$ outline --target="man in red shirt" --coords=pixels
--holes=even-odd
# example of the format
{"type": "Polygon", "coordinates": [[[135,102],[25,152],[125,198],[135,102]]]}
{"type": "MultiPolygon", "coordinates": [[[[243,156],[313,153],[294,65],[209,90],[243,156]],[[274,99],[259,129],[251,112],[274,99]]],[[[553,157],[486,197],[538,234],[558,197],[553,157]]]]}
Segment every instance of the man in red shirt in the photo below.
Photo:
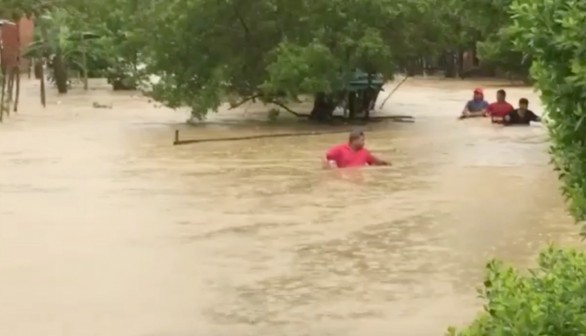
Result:
{"type": "Polygon", "coordinates": [[[488,106],[487,111],[489,114],[493,123],[502,123],[505,116],[514,110],[514,107],[506,101],[506,92],[501,89],[497,91],[497,102],[492,103],[488,106]]]}
{"type": "Polygon", "coordinates": [[[326,152],[324,166],[327,168],[345,168],[366,166],[375,165],[389,165],[386,161],[381,160],[374,156],[365,148],[364,149],[365,139],[364,132],[360,130],[356,130],[350,133],[348,143],[335,146],[326,152]]]}

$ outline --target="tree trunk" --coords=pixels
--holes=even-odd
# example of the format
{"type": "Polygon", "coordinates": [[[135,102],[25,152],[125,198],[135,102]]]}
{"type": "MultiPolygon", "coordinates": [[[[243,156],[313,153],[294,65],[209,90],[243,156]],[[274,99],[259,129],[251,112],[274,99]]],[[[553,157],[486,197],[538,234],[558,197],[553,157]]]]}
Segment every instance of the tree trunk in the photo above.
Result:
{"type": "Polygon", "coordinates": [[[362,100],[361,103],[361,109],[363,112],[363,119],[365,120],[369,120],[370,116],[370,89],[366,89],[361,95],[362,100]]]}
{"type": "Polygon", "coordinates": [[[348,93],[348,101],[349,119],[351,120],[355,119],[357,112],[357,93],[353,91],[348,93]]]}
{"type": "Polygon", "coordinates": [[[8,102],[12,102],[14,89],[15,75],[17,71],[16,72],[16,68],[12,68],[7,71],[8,73],[8,79],[7,86],[8,84],[7,95],[7,100],[8,102]]]}
{"type": "Polygon", "coordinates": [[[43,41],[43,57],[41,58],[40,67],[40,90],[41,102],[44,108],[46,105],[46,88],[44,68],[44,64],[49,61],[49,51],[50,49],[48,44],[49,38],[47,27],[43,24],[39,24],[43,41]]]}
{"type": "Polygon", "coordinates": [[[409,60],[407,64],[406,70],[407,76],[411,77],[419,74],[418,72],[418,68],[417,61],[415,60],[409,60]]]}
{"type": "Polygon", "coordinates": [[[41,79],[41,78],[43,75],[43,62],[39,60],[35,60],[34,65],[34,75],[35,79],[41,79]]]}
{"type": "Polygon", "coordinates": [[[446,66],[445,77],[448,78],[455,78],[457,74],[456,73],[457,71],[454,56],[455,55],[451,52],[450,52],[446,54],[446,66]]]}
{"type": "Polygon", "coordinates": [[[61,95],[67,93],[68,89],[68,85],[67,81],[68,81],[66,68],[63,57],[61,51],[58,50],[53,60],[53,68],[54,76],[58,91],[61,95]]]}
{"type": "Polygon", "coordinates": [[[464,70],[464,52],[461,50],[459,50],[458,53],[457,63],[458,72],[458,76],[461,78],[463,78],[464,70]]]}
{"type": "Polygon", "coordinates": [[[380,91],[379,91],[372,89],[368,89],[364,94],[364,100],[363,104],[364,108],[364,120],[368,121],[370,118],[370,113],[373,109],[374,110],[377,98],[380,91]]]}
{"type": "Polygon", "coordinates": [[[88,79],[88,72],[87,59],[87,55],[85,51],[83,51],[83,67],[82,72],[83,70],[83,76],[84,90],[86,90],[86,92],[89,88],[88,79]]]}
{"type": "Polygon", "coordinates": [[[40,71],[40,94],[41,104],[44,106],[42,107],[46,107],[46,88],[45,81],[44,68],[41,62],[40,71]]]}
{"type": "Polygon", "coordinates": [[[6,71],[2,71],[2,81],[0,97],[0,121],[2,121],[5,108],[5,102],[4,104],[6,87],[7,76],[6,71]]]}
{"type": "Polygon", "coordinates": [[[372,78],[373,74],[369,72],[368,75],[368,87],[362,94],[363,102],[362,100],[361,107],[364,112],[364,120],[367,120],[366,121],[370,119],[370,112],[371,108],[374,104],[372,101],[373,97],[375,97],[376,92],[371,88],[372,86],[372,78]]]}
{"type": "Polygon", "coordinates": [[[21,74],[19,70],[17,70],[15,76],[15,95],[14,106],[13,110],[15,113],[18,112],[18,108],[20,91],[20,78],[21,74]]]}
{"type": "Polygon", "coordinates": [[[88,79],[88,73],[87,54],[87,50],[86,45],[83,34],[81,34],[82,50],[82,66],[83,66],[82,70],[84,89],[86,92],[89,88],[88,79]]]}
{"type": "Polygon", "coordinates": [[[318,93],[315,97],[314,101],[314,105],[310,115],[310,119],[315,121],[322,122],[326,122],[331,120],[334,111],[336,106],[331,97],[323,93],[318,93]]]}
{"type": "Polygon", "coordinates": [[[378,101],[378,96],[380,95],[381,89],[374,91],[371,103],[370,110],[374,110],[376,105],[377,99],[378,101]]]}
{"type": "Polygon", "coordinates": [[[13,67],[7,70],[7,91],[6,108],[6,112],[8,116],[10,115],[13,96],[14,84],[15,78],[15,74],[17,71],[17,67],[13,67]]]}

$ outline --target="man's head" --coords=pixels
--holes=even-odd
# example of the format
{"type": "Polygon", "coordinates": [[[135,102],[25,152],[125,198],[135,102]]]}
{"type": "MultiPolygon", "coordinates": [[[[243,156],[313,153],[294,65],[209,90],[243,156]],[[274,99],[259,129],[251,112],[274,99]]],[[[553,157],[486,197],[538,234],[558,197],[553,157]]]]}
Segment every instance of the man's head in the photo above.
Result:
{"type": "Polygon", "coordinates": [[[361,130],[353,130],[349,135],[349,146],[356,150],[362,149],[364,147],[365,139],[364,132],[361,130]]]}
{"type": "Polygon", "coordinates": [[[497,91],[497,102],[505,102],[506,98],[506,94],[505,90],[501,89],[497,91]]]}
{"type": "Polygon", "coordinates": [[[473,99],[476,100],[483,100],[484,98],[483,92],[482,88],[476,88],[473,93],[473,99]]]}
{"type": "Polygon", "coordinates": [[[519,109],[523,111],[527,110],[528,108],[529,101],[525,98],[521,98],[519,101],[519,109]]]}

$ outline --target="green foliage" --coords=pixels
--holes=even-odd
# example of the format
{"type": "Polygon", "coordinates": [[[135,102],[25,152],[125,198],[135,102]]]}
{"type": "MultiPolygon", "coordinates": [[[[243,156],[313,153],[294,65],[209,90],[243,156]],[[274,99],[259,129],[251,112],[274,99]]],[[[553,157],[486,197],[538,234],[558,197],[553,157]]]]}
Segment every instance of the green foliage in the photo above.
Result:
{"type": "Polygon", "coordinates": [[[170,107],[189,106],[195,115],[203,116],[210,110],[215,110],[227,96],[256,97],[268,103],[277,97],[293,99],[302,94],[333,93],[341,88],[356,68],[371,73],[380,73],[389,78],[397,71],[421,60],[474,49],[478,42],[481,60],[488,66],[499,68],[513,74],[526,74],[531,60],[512,48],[512,41],[507,29],[510,23],[508,10],[511,0],[388,0],[378,1],[318,0],[314,1],[282,0],[225,0],[221,1],[201,0],[172,0],[164,2],[151,2],[146,11],[153,13],[150,27],[144,29],[151,38],[145,42],[144,57],[150,71],[163,78],[153,89],[152,96],[170,107]]]}
{"type": "Polygon", "coordinates": [[[478,55],[483,67],[489,67],[503,71],[510,75],[520,76],[527,78],[529,74],[529,68],[531,64],[531,58],[514,47],[512,34],[510,30],[511,23],[510,12],[511,0],[492,0],[488,1],[460,0],[452,0],[452,8],[455,8],[457,24],[452,26],[459,29],[461,47],[467,49],[476,47],[478,55]]]}
{"type": "MultiPolygon", "coordinates": [[[[79,12],[72,8],[68,8],[54,7],[47,10],[35,18],[35,23],[37,28],[34,41],[24,50],[22,56],[26,58],[45,59],[52,65],[51,69],[53,73],[50,77],[54,79],[58,79],[62,82],[67,80],[67,69],[74,69],[82,73],[89,71],[87,59],[95,60],[104,57],[102,45],[103,41],[99,35],[84,30],[84,23],[80,18],[79,12]],[[57,67],[61,73],[58,75],[57,67]],[[59,63],[59,67],[55,65],[59,63]]],[[[63,90],[61,86],[60,91],[64,93],[67,89],[63,90]]],[[[58,80],[56,84],[60,84],[58,80]]]]}
{"type": "Polygon", "coordinates": [[[515,46],[533,58],[531,73],[546,109],[548,118],[551,122],[548,126],[552,141],[553,161],[560,173],[560,177],[564,184],[563,193],[570,203],[570,211],[578,221],[586,220],[586,137],[586,57],[586,46],[584,42],[586,35],[586,3],[582,1],[564,0],[557,1],[543,0],[515,0],[511,6],[513,22],[511,32],[515,46]]]}
{"type": "Polygon", "coordinates": [[[142,61],[140,53],[148,36],[146,29],[150,29],[149,15],[151,8],[135,0],[17,0],[0,0],[0,11],[11,16],[17,16],[23,13],[34,15],[38,34],[37,41],[25,52],[26,56],[39,58],[43,56],[62,52],[68,67],[83,71],[87,70],[91,74],[105,76],[112,82],[122,82],[129,86],[135,87],[143,73],[139,69],[139,65],[142,61]],[[39,33],[45,30],[45,38],[39,33]]]}
{"type": "Polygon", "coordinates": [[[78,58],[82,49],[92,49],[93,45],[92,42],[99,37],[91,33],[80,31],[74,20],[76,17],[77,13],[61,8],[54,8],[39,16],[35,21],[38,28],[46,29],[47,35],[46,41],[38,30],[34,40],[23,53],[23,57],[36,58],[43,57],[44,53],[54,54],[58,51],[62,52],[66,58],[70,58],[73,63],[79,62],[78,58]]]}
{"type": "MultiPolygon", "coordinates": [[[[569,203],[571,212],[575,219],[583,222],[586,218],[586,48],[584,42],[586,35],[586,2],[570,0],[513,0],[510,6],[511,21],[499,31],[505,35],[498,43],[507,44],[510,52],[523,52],[523,56],[532,60],[531,75],[545,105],[552,144],[552,159],[563,183],[563,193],[569,203]]],[[[573,249],[565,250],[550,247],[539,256],[539,268],[525,274],[496,262],[489,263],[487,279],[482,294],[487,301],[484,311],[467,329],[458,332],[452,327],[447,334],[465,336],[504,335],[586,335],[586,300],[584,296],[586,289],[586,255],[573,249]]]]}
{"type": "Polygon", "coordinates": [[[16,21],[23,17],[35,17],[40,15],[53,8],[60,6],[64,0],[0,0],[0,18],[10,19],[16,21]]]}
{"type": "Polygon", "coordinates": [[[145,42],[149,39],[148,30],[152,29],[149,2],[140,2],[136,0],[85,0],[84,8],[80,9],[85,15],[84,20],[89,23],[92,28],[102,36],[101,43],[103,59],[107,61],[108,65],[105,75],[113,85],[121,85],[126,88],[136,88],[144,74],[139,65],[144,61],[141,52],[144,48],[145,42]]]}
{"type": "Polygon", "coordinates": [[[343,73],[344,73],[339,61],[331,51],[321,43],[312,43],[304,47],[299,46],[295,44],[283,43],[277,47],[274,53],[274,61],[267,65],[267,69],[268,75],[265,82],[259,86],[267,95],[277,95],[283,88],[287,88],[287,94],[294,97],[302,93],[315,92],[330,92],[341,89],[344,83],[343,73]]]}
{"type": "Polygon", "coordinates": [[[172,0],[166,1],[105,0],[3,0],[8,4],[0,8],[12,8],[11,13],[42,13],[60,8],[71,14],[66,25],[73,31],[92,31],[102,36],[89,47],[88,58],[108,64],[106,74],[111,81],[129,81],[137,83],[146,76],[139,64],[146,63],[148,71],[163,78],[153,89],[153,96],[170,107],[189,106],[198,115],[217,108],[226,95],[255,96],[266,102],[285,97],[292,99],[302,94],[331,93],[340,89],[355,69],[392,77],[394,72],[424,58],[429,59],[474,48],[476,42],[485,42],[481,50],[482,60],[489,64],[501,67],[511,64],[521,64],[518,54],[507,54],[509,41],[496,33],[507,23],[506,7],[511,0],[385,0],[381,1],[335,0],[300,1],[288,0],[172,0]]]}
{"type": "Polygon", "coordinates": [[[448,336],[496,336],[501,335],[514,336],[518,335],[529,336],[553,335],[560,336],[586,335],[586,258],[586,254],[573,249],[566,250],[550,247],[540,254],[537,268],[525,273],[496,261],[490,262],[487,266],[487,273],[481,295],[487,301],[484,310],[472,324],[461,332],[453,328],[448,329],[448,336]]]}
{"type": "Polygon", "coordinates": [[[287,0],[264,0],[260,1],[242,0],[172,0],[153,4],[154,20],[146,50],[149,70],[161,77],[161,81],[153,87],[153,97],[171,107],[189,106],[195,115],[205,115],[208,110],[215,110],[226,97],[237,95],[241,97],[257,96],[263,101],[268,102],[285,97],[293,99],[302,94],[333,93],[343,88],[355,68],[391,77],[400,62],[424,48],[433,52],[433,44],[423,33],[434,31],[433,25],[424,15],[434,13],[436,0],[409,1],[405,0],[315,0],[309,1],[287,0]],[[415,48],[405,41],[416,43],[415,48]],[[417,29],[418,25],[426,29],[417,29]]]}
{"type": "Polygon", "coordinates": [[[513,43],[509,29],[503,28],[495,34],[489,37],[484,41],[478,43],[477,47],[478,55],[484,66],[491,66],[505,72],[510,76],[519,76],[525,79],[529,79],[529,70],[532,63],[532,59],[521,51],[518,51],[513,43]]]}
{"type": "MultiPolygon", "coordinates": [[[[481,62],[481,67],[489,69],[497,69],[512,75],[527,77],[531,59],[522,53],[515,50],[508,29],[511,22],[509,11],[511,0],[446,0],[439,2],[426,1],[433,6],[433,10],[422,13],[430,21],[422,26],[415,26],[414,29],[424,29],[424,34],[432,38],[431,48],[425,49],[421,48],[415,49],[415,53],[419,58],[426,55],[433,56],[443,52],[457,53],[476,49],[477,55],[481,62]]],[[[409,45],[417,46],[418,44],[408,40],[409,45]]]]}

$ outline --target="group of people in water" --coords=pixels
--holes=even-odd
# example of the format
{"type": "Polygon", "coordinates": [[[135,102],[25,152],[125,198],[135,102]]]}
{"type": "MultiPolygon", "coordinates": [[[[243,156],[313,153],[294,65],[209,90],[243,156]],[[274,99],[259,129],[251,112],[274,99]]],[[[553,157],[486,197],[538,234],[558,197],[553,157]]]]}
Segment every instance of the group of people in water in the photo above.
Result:
{"type": "Polygon", "coordinates": [[[541,122],[541,118],[528,109],[529,101],[525,98],[520,98],[518,108],[515,109],[511,104],[506,101],[506,91],[501,89],[497,91],[496,101],[490,104],[484,99],[484,94],[482,88],[476,88],[473,93],[473,99],[467,102],[459,118],[462,119],[480,117],[490,117],[492,123],[496,123],[506,125],[528,125],[532,122],[541,122]]]}
{"type": "MultiPolygon", "coordinates": [[[[519,99],[519,106],[515,109],[511,104],[506,101],[506,92],[502,89],[497,91],[496,102],[489,104],[484,98],[484,94],[482,88],[476,88],[473,93],[473,99],[467,102],[459,119],[463,119],[479,117],[490,117],[492,123],[496,123],[506,125],[528,125],[532,122],[541,122],[541,118],[528,109],[529,101],[525,98],[519,99]]],[[[359,130],[355,130],[350,133],[347,143],[341,144],[330,148],[326,153],[323,162],[325,168],[346,168],[366,166],[383,166],[390,165],[390,163],[379,158],[370,153],[365,147],[365,136],[363,131],[359,130]]]]}

